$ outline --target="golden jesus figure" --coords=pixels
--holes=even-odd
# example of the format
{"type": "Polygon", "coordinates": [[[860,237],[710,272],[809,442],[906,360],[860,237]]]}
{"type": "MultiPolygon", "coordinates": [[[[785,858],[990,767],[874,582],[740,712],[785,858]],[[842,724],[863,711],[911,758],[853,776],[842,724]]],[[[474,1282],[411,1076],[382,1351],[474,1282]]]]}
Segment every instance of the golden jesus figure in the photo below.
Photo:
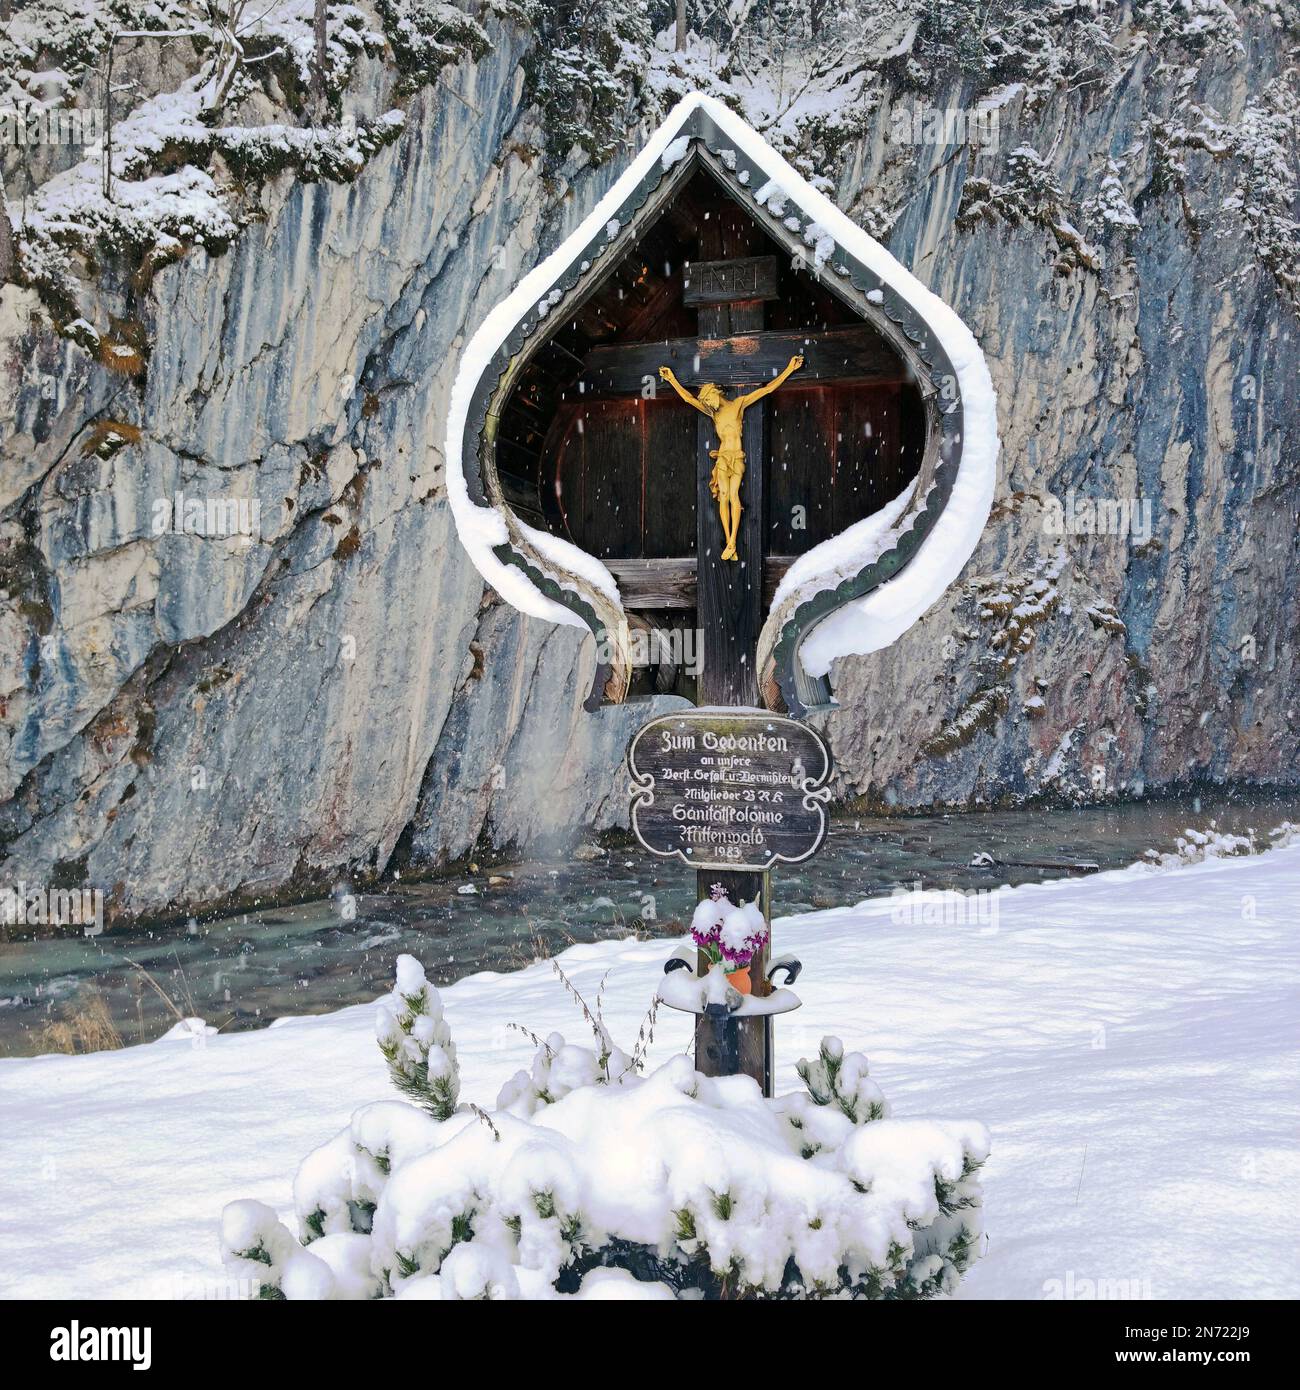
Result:
{"type": "Polygon", "coordinates": [[[726,398],[716,384],[705,383],[694,396],[679,383],[671,368],[664,366],[659,369],[659,376],[670,385],[684,401],[713,420],[720,448],[710,451],[710,457],[716,460],[710,479],[710,493],[717,500],[726,543],[720,559],[737,561],[736,542],[742,510],[739,491],[745,468],[745,458],[742,446],[742,417],[747,407],[780,387],[792,373],[802,367],[804,358],[796,354],[772,381],[750,392],[731,399],[726,398]]]}

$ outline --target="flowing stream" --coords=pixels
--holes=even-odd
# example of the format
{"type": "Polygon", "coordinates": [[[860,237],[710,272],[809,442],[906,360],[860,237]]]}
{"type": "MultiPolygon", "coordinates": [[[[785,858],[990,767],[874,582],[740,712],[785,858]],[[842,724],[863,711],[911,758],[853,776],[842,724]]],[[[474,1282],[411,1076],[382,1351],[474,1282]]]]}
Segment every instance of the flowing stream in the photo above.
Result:
{"type": "MultiPolygon", "coordinates": [[[[417,882],[395,882],[379,892],[353,896],[343,887],[330,899],[185,924],[115,930],[86,938],[75,926],[30,939],[0,941],[0,1055],[32,1055],[55,1048],[48,1025],[72,1021],[89,1008],[128,1045],[157,1038],[181,1016],[198,1016],[224,1031],[258,1028],[283,1015],[320,1013],[375,998],[390,987],[396,954],[412,952],[440,986],[480,970],[509,971],[575,943],[631,935],[679,935],[694,905],[694,873],[649,856],[631,843],[585,848],[582,858],[525,859],[417,882]]],[[[911,817],[837,819],[821,853],[805,865],[773,872],[774,915],[852,904],[903,885],[968,890],[1026,883],[1126,866],[1153,849],[1169,852],[1185,827],[1256,833],[1261,840],[1282,820],[1300,821],[1300,796],[1250,791],[1059,811],[1039,808],[911,817]],[[990,856],[996,862],[977,867],[971,861],[990,856]]]]}

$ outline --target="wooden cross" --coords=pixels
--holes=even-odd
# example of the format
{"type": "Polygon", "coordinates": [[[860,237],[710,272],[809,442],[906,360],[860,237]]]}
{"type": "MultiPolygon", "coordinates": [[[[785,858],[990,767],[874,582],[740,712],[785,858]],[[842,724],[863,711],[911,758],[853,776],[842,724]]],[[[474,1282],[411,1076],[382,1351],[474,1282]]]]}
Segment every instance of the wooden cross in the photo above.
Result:
{"type": "MultiPolygon", "coordinates": [[[[697,310],[699,337],[593,347],[584,360],[579,389],[584,399],[645,394],[646,390],[671,389],[658,380],[659,366],[670,365],[689,390],[711,381],[732,396],[772,381],[793,355],[803,356],[803,364],[790,386],[857,380],[883,383],[899,380],[899,362],[870,327],[838,327],[812,331],[765,331],[765,303],[776,297],[776,264],[774,256],[693,263],[684,274],[683,303],[697,310]]],[[[703,667],[698,682],[700,705],[759,706],[756,648],[763,619],[763,575],[766,556],[765,511],[770,428],[768,404],[759,401],[746,410],[743,421],[744,476],[741,495],[743,508],[737,544],[738,563],[720,559],[725,542],[709,485],[717,442],[711,420],[701,414],[696,425],[696,613],[703,640],[703,667]]],[[[829,489],[835,446],[832,434],[822,456],[805,460],[811,485],[829,489]]]]}
{"type": "MultiPolygon", "coordinates": [[[[739,564],[720,559],[724,543],[710,489],[714,433],[711,422],[702,416],[697,425],[697,624],[704,635],[704,663],[698,683],[701,705],[759,705],[756,649],[762,622],[763,490],[767,450],[767,406],[760,401],[744,412],[742,440],[747,465],[742,487],[742,512],[736,547],[739,564]]],[[[759,297],[743,298],[751,283],[742,267],[707,261],[694,269],[684,289],[684,302],[696,302],[700,337],[712,341],[763,329],[765,299],[775,297],[775,262],[767,291],[759,297]]],[[[761,344],[755,343],[753,354],[740,352],[753,376],[742,387],[749,390],[771,377],[759,364],[761,344]]],[[[712,369],[717,354],[702,354],[700,370],[712,369]]]]}
{"type": "MultiPolygon", "coordinates": [[[[747,465],[742,494],[743,509],[737,539],[738,564],[721,560],[724,541],[710,489],[714,432],[711,420],[701,416],[697,424],[697,625],[703,635],[704,661],[697,692],[700,705],[758,706],[757,644],[762,624],[764,481],[767,466],[768,412],[764,401],[750,406],[742,420],[742,442],[747,465]]],[[[765,344],[736,343],[736,334],[755,334],[764,327],[764,301],[776,295],[775,260],[762,257],[771,263],[771,274],[756,297],[744,297],[754,286],[744,266],[715,261],[694,266],[684,287],[683,302],[696,304],[701,339],[719,341],[731,336],[730,350],[706,352],[700,344],[700,371],[711,370],[725,356],[742,362],[751,379],[735,386],[750,389],[773,375],[759,366],[765,344]]],[[[718,1049],[717,1032],[703,1018],[696,1024],[696,1066],[707,1073],[723,1074],[732,1067],[755,1078],[766,1095],[772,1094],[772,1079],[768,1072],[770,1020],[754,1020],[739,1030],[741,1057],[733,1059],[709,1055],[718,1049]]],[[[696,873],[696,901],[708,898],[713,881],[722,882],[734,904],[761,897],[770,935],[771,874],[739,873],[720,875],[703,871],[696,873]]],[[[769,952],[765,946],[751,962],[750,971],[756,992],[763,996],[769,952]]]]}

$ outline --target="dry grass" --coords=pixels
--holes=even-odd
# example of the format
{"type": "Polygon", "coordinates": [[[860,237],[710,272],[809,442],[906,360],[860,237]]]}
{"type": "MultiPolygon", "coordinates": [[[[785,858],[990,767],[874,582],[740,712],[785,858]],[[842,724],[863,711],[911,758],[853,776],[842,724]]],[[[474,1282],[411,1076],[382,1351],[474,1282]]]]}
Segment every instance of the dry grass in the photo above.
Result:
{"type": "Polygon", "coordinates": [[[110,331],[100,335],[98,356],[101,364],[111,371],[127,375],[141,375],[147,368],[147,334],[142,323],[134,319],[121,319],[110,315],[110,331]]]}
{"type": "MultiPolygon", "coordinates": [[[[552,949],[545,936],[525,910],[523,914],[527,930],[527,944],[514,944],[506,953],[507,959],[514,968],[519,969],[544,961],[552,960],[552,949]]],[[[562,928],[553,928],[563,941],[562,949],[577,944],[576,938],[562,928]]]]}
{"type": "Polygon", "coordinates": [[[146,359],[143,353],[132,344],[105,335],[100,338],[99,355],[100,363],[110,371],[125,375],[138,375],[144,372],[146,365],[146,359]]]}
{"type": "MultiPolygon", "coordinates": [[[[42,1051],[75,1054],[121,1049],[127,1045],[113,1020],[105,997],[94,985],[84,988],[59,1019],[47,1022],[42,1029],[42,1051]]],[[[169,992],[149,970],[127,957],[127,963],[135,972],[129,981],[135,999],[137,1042],[147,1042],[149,1031],[145,1016],[143,999],[147,989],[152,989],[174,1021],[198,1017],[198,1008],[178,959],[174,975],[180,982],[169,992]]]]}
{"type": "MultiPolygon", "coordinates": [[[[176,973],[180,981],[180,1004],[172,997],[153,974],[132,959],[126,957],[126,961],[137,973],[137,981],[150,986],[168,1011],[177,1022],[198,1016],[198,1011],[186,978],[178,960],[176,973]]],[[[137,1010],[143,1023],[143,1005],[138,992],[137,997],[137,1010]]]]}
{"type": "Polygon", "coordinates": [[[46,1023],[43,1030],[42,1046],[44,1051],[73,1054],[122,1049],[125,1044],[113,1021],[106,1001],[100,991],[92,986],[82,991],[78,996],[76,1004],[65,1011],[62,1018],[46,1023]]]}
{"type": "Polygon", "coordinates": [[[337,544],[334,553],[334,558],[340,562],[345,561],[358,551],[362,543],[361,532],[357,526],[353,525],[337,544]]]}
{"type": "Polygon", "coordinates": [[[140,428],[126,422],[107,419],[101,419],[92,427],[82,447],[83,456],[95,455],[101,458],[107,458],[126,446],[139,443],[142,436],[140,428]]]}
{"type": "Polygon", "coordinates": [[[644,1072],[647,1053],[654,1040],[654,1034],[661,1000],[656,994],[647,1013],[642,1022],[627,1070],[633,1070],[637,1072],[644,1072]]]}

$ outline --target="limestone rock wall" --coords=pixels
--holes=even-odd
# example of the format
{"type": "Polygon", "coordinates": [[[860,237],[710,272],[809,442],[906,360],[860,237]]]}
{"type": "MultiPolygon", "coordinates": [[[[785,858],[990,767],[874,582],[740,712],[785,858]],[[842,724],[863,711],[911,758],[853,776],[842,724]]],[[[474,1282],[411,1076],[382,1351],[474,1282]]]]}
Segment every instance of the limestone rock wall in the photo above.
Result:
{"type": "MultiPolygon", "coordinates": [[[[152,348],[144,377],[114,372],[45,327],[34,295],[11,285],[0,290],[0,414],[8,423],[0,458],[0,878],[103,886],[118,916],[163,915],[316,890],[340,876],[435,867],[487,845],[523,845],[618,824],[626,813],[621,753],[634,727],[667,704],[584,713],[594,654],[584,634],[523,618],[487,592],[456,540],[442,479],[442,424],[460,344],[531,263],[571,229],[620,171],[620,162],[543,176],[537,115],[523,101],[523,35],[499,26],[491,53],[409,100],[406,132],[351,184],[272,182],[259,216],[224,256],[191,255],[156,275],[138,325],[152,348]],[[256,501],[260,523],[251,541],[154,532],[157,503],[179,494],[256,501]]],[[[1061,240],[1042,222],[960,217],[970,178],[998,179],[1015,141],[1052,142],[1065,225],[1146,121],[1153,54],[1102,104],[1076,92],[1031,113],[1008,101],[998,151],[973,158],[891,144],[889,101],[841,161],[839,200],[868,224],[890,207],[889,248],[964,315],[988,354],[1001,404],[1004,464],[993,519],[958,589],[890,650],[836,666],[837,711],[827,721],[845,795],[902,808],[1025,797],[1129,795],[1190,778],[1300,781],[1296,416],[1297,312],[1242,231],[1189,224],[1186,201],[1151,179],[1137,192],[1141,231],[1094,234],[1105,264],[1057,269],[1061,240]],[[1151,538],[1054,534],[1045,523],[1069,493],[1152,501],[1151,538]]],[[[1245,56],[1203,68],[1206,97],[1235,118],[1281,68],[1284,47],[1260,31],[1245,56]]],[[[1228,195],[1233,174],[1213,158],[1187,160],[1202,205],[1228,195]]],[[[125,315],[128,295],[105,272],[105,311],[125,315]]],[[[960,106],[961,84],[928,99],[960,106]]]]}

